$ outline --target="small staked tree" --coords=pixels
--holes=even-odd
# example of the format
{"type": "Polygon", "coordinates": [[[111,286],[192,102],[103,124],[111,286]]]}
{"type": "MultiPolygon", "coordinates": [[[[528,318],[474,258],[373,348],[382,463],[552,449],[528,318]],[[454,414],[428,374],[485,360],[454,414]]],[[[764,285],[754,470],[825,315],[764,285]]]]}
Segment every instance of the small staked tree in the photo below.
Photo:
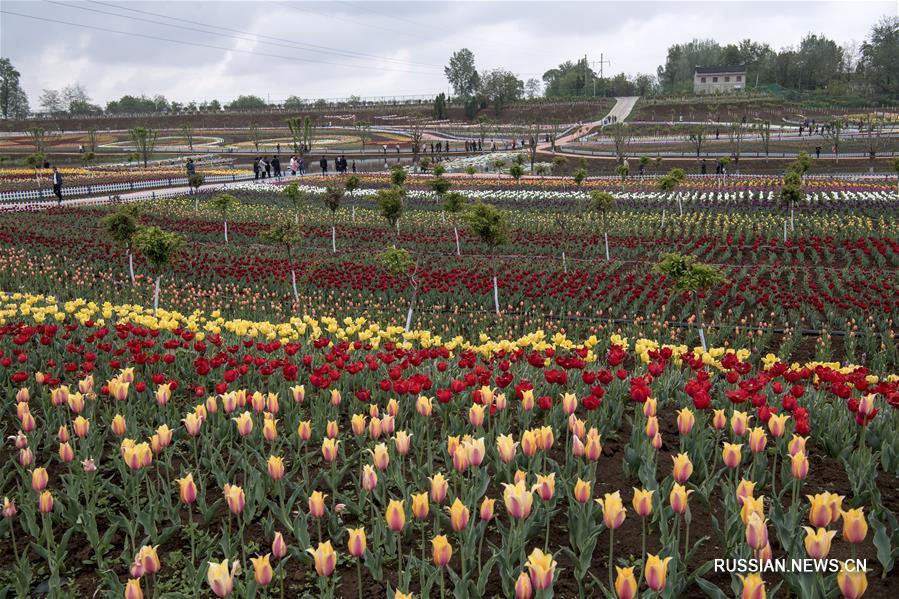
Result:
{"type": "Polygon", "coordinates": [[[103,224],[112,240],[114,241],[125,249],[128,259],[129,274],[132,286],[135,286],[135,278],[133,262],[134,238],[139,229],[137,219],[138,213],[136,208],[132,206],[122,206],[114,212],[107,215],[102,219],[103,224]]]}
{"type": "Polygon", "coordinates": [[[299,117],[291,117],[285,120],[290,133],[292,147],[294,154],[302,154],[303,126],[303,120],[299,117]]]}
{"type": "Polygon", "coordinates": [[[897,175],[897,193],[899,193],[899,157],[897,157],[893,159],[893,168],[897,175]]]}
{"type": "Polygon", "coordinates": [[[639,160],[639,164],[641,168],[641,175],[644,173],[646,168],[650,161],[650,158],[647,156],[640,156],[639,160]]]}
{"type": "Polygon", "coordinates": [[[393,186],[402,187],[405,183],[408,175],[405,169],[402,166],[398,165],[391,168],[390,175],[391,183],[393,186]]]}
{"type": "Polygon", "coordinates": [[[155,148],[158,135],[158,131],[149,128],[141,127],[136,127],[129,130],[129,136],[136,150],[143,162],[145,169],[148,165],[148,162],[155,148]]]}
{"type": "Polygon", "coordinates": [[[509,168],[509,173],[516,182],[516,183],[520,183],[520,180],[524,173],[523,167],[519,164],[514,164],[509,168]]]}
{"type": "Polygon", "coordinates": [[[615,168],[616,172],[621,179],[621,189],[623,193],[625,186],[625,182],[629,174],[629,166],[625,164],[618,164],[615,168]]]}
{"type": "MultiPolygon", "coordinates": [[[[782,203],[790,206],[790,230],[794,231],[794,209],[795,203],[801,201],[805,195],[802,189],[802,181],[800,171],[791,168],[785,175],[779,196],[782,203]]],[[[786,242],[786,227],[784,227],[784,242],[786,242]]]]}
{"type": "Polygon", "coordinates": [[[381,215],[387,223],[394,231],[395,247],[398,243],[399,231],[399,223],[404,211],[404,205],[403,200],[405,193],[402,187],[393,184],[391,187],[378,190],[377,195],[377,200],[381,215]]]}
{"type": "Polygon", "coordinates": [[[706,139],[707,135],[705,127],[702,124],[689,129],[687,139],[694,149],[698,161],[699,160],[702,147],[706,139]]]}
{"type": "Polygon", "coordinates": [[[308,197],[308,193],[300,189],[298,183],[292,182],[284,187],[282,194],[286,197],[294,212],[295,216],[294,223],[299,225],[300,217],[300,213],[305,204],[308,197]]]}
{"type": "Polygon", "coordinates": [[[43,166],[46,160],[46,155],[39,152],[37,152],[26,157],[25,161],[26,165],[27,165],[34,169],[36,181],[40,181],[39,173],[43,166]]]}
{"type": "Polygon", "coordinates": [[[325,205],[331,213],[332,247],[332,253],[336,253],[336,225],[337,211],[339,210],[341,202],[345,194],[345,188],[341,185],[328,185],[326,188],[322,198],[325,205]]]}
{"type": "Polygon", "coordinates": [[[28,130],[29,136],[35,149],[35,154],[45,154],[46,147],[52,133],[41,127],[33,127],[28,130]]]}
{"type": "Polygon", "coordinates": [[[420,282],[417,276],[418,266],[418,262],[412,260],[410,254],[406,249],[392,247],[394,248],[388,248],[379,254],[379,259],[384,268],[392,274],[406,277],[412,289],[412,295],[409,301],[404,331],[409,332],[411,328],[414,310],[416,305],[420,282]]]}
{"type": "Polygon", "coordinates": [[[198,191],[200,187],[204,184],[205,180],[204,176],[198,173],[194,173],[188,177],[188,184],[191,190],[191,192],[195,197],[195,211],[198,211],[199,207],[199,198],[198,191]]]}
{"type": "MultiPolygon", "coordinates": [[[[425,184],[436,194],[438,203],[442,202],[444,196],[452,186],[451,181],[441,176],[442,174],[428,180],[425,184]]],[[[441,213],[442,217],[445,223],[445,217],[444,213],[441,213]]],[[[437,174],[435,168],[435,175],[437,174]]]]}
{"type": "Polygon", "coordinates": [[[675,253],[666,253],[655,267],[655,271],[660,273],[673,280],[676,289],[691,294],[693,300],[696,320],[703,352],[708,350],[705,338],[703,316],[700,301],[700,293],[722,283],[726,280],[721,271],[712,266],[700,263],[695,256],[675,253]]]}
{"type": "Polygon", "coordinates": [[[470,165],[466,167],[466,173],[472,178],[473,178],[477,171],[476,167],[474,165],[470,165]]]}
{"type": "Polygon", "coordinates": [[[563,169],[567,166],[568,162],[567,157],[563,156],[555,156],[552,161],[552,169],[556,174],[560,174],[563,169]]]}
{"type": "Polygon", "coordinates": [[[258,152],[261,139],[261,135],[259,127],[256,122],[251,122],[249,128],[250,138],[254,146],[255,151],[258,152]]]}
{"type": "Polygon", "coordinates": [[[610,257],[608,236],[607,217],[608,212],[614,208],[615,204],[615,198],[611,193],[603,191],[593,191],[590,195],[590,202],[589,207],[592,212],[601,214],[603,232],[604,236],[606,261],[610,261],[610,257]]]}
{"type": "Polygon", "coordinates": [[[578,188],[580,187],[587,177],[587,170],[583,168],[578,168],[573,174],[572,178],[578,188]]]}
{"type": "Polygon", "coordinates": [[[282,246],[286,251],[288,262],[290,268],[291,280],[294,302],[299,302],[299,297],[297,289],[295,267],[292,257],[292,250],[299,242],[302,238],[302,232],[297,224],[293,223],[281,223],[262,233],[263,238],[274,244],[282,246]]]}
{"type": "Polygon", "coordinates": [[[444,165],[440,163],[438,163],[433,167],[432,171],[435,177],[442,177],[446,173],[446,169],[444,165]]]}
{"type": "Polygon", "coordinates": [[[509,235],[509,226],[506,213],[492,205],[480,202],[471,206],[464,212],[463,217],[469,228],[489,249],[493,283],[495,311],[498,317],[500,313],[497,274],[497,265],[495,259],[495,252],[502,245],[508,241],[509,235]]]}
{"type": "Polygon", "coordinates": [[[457,253],[457,257],[461,255],[457,220],[456,216],[463,210],[467,202],[467,198],[462,194],[458,192],[448,192],[443,197],[442,209],[444,213],[449,213],[452,221],[457,253]]]}
{"type": "MultiPolygon", "coordinates": [[[[684,169],[674,168],[667,174],[661,177],[658,181],[658,186],[661,191],[668,193],[675,193],[686,176],[684,169]]],[[[680,215],[683,216],[682,202],[679,194],[677,194],[677,199],[680,215]]]]}
{"type": "Polygon", "coordinates": [[[365,148],[368,141],[370,141],[372,137],[371,130],[371,124],[365,121],[357,121],[355,124],[355,129],[356,133],[359,137],[361,142],[361,147],[364,152],[365,148]]]}
{"type": "Polygon", "coordinates": [[[229,212],[237,209],[240,205],[240,201],[234,196],[229,194],[223,193],[213,197],[210,202],[212,207],[219,212],[222,218],[224,226],[224,242],[228,244],[228,224],[227,217],[229,212]]]}
{"type": "Polygon", "coordinates": [[[161,280],[165,268],[176,256],[184,244],[184,238],[177,234],[164,231],[154,226],[142,228],[134,235],[134,247],[144,258],[150,266],[154,279],[153,316],[157,316],[161,280]]]}

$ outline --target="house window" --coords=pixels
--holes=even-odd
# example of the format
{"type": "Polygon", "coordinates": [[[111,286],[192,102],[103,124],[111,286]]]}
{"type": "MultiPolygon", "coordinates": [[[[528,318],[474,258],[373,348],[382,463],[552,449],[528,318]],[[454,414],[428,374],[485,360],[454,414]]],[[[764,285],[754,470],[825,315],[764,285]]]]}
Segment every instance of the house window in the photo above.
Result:
{"type": "Polygon", "coordinates": [[[736,77],[736,81],[739,82],[743,81],[742,80],[742,76],[741,75],[737,75],[736,77]]]}
{"type": "Polygon", "coordinates": [[[706,83],[706,77],[701,77],[700,80],[701,83],[706,83]]]}
{"type": "Polygon", "coordinates": [[[730,77],[729,76],[725,76],[724,78],[724,82],[728,82],[730,81],[730,77]]]}
{"type": "Polygon", "coordinates": [[[718,81],[718,77],[713,77],[712,80],[713,83],[717,83],[718,81]]]}

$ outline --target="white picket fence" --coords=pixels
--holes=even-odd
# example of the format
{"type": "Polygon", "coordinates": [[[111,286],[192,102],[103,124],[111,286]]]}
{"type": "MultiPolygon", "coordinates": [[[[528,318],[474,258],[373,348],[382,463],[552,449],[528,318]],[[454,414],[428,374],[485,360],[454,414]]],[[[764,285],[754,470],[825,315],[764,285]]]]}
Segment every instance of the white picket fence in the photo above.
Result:
{"type": "MultiPolygon", "coordinates": [[[[183,187],[188,185],[188,177],[175,177],[170,178],[114,183],[63,187],[63,198],[81,197],[102,194],[108,194],[169,187],[183,187]]],[[[55,199],[52,188],[44,188],[36,190],[12,191],[0,192],[0,204],[25,202],[34,200],[55,199]]],[[[236,173],[232,175],[214,175],[204,176],[204,185],[210,184],[240,181],[252,179],[253,175],[240,175],[236,173]]]]}

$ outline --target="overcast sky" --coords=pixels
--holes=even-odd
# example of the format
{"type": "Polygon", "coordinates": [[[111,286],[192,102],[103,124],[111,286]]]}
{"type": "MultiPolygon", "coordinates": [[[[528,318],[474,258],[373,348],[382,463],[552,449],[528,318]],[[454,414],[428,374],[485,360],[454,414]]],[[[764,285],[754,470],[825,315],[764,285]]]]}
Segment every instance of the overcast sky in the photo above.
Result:
{"type": "Polygon", "coordinates": [[[416,2],[332,1],[302,2],[90,1],[65,2],[3,0],[0,6],[0,50],[22,74],[22,84],[35,109],[42,89],[81,83],[95,103],[103,104],[124,94],[160,94],[182,102],[216,98],[224,102],[242,94],[256,94],[276,102],[292,94],[303,98],[432,94],[448,88],[442,70],[452,52],[466,46],[475,53],[478,68],[506,67],[526,81],[565,60],[588,56],[592,62],[607,58],[606,72],[654,73],[671,44],[709,36],[724,44],[747,38],[770,43],[775,48],[797,44],[806,32],[823,33],[839,42],[862,41],[879,17],[897,14],[897,2],[522,2],[416,2]]]}

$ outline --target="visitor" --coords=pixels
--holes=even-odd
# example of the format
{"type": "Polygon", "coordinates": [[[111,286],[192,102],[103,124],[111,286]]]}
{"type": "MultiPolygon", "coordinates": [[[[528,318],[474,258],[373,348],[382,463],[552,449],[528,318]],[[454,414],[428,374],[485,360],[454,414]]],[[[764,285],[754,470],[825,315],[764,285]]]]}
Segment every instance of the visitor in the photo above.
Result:
{"type": "Polygon", "coordinates": [[[820,159],[821,148],[820,144],[818,147],[817,145],[815,149],[816,155],[816,159],[820,159]]]}
{"type": "Polygon", "coordinates": [[[291,172],[291,176],[296,176],[298,168],[298,162],[296,157],[295,155],[290,157],[289,166],[291,172]]]}
{"type": "Polygon", "coordinates": [[[58,204],[60,207],[63,198],[62,193],[62,184],[63,182],[61,174],[59,172],[57,167],[53,167],[52,179],[53,191],[57,198],[58,204]]]}
{"type": "Polygon", "coordinates": [[[387,145],[385,144],[383,144],[382,148],[383,150],[383,152],[386,156],[387,150],[387,145]]]}
{"type": "Polygon", "coordinates": [[[192,158],[188,158],[186,166],[186,170],[188,178],[194,175],[196,171],[195,166],[195,164],[192,158]]]}
{"type": "Polygon", "coordinates": [[[265,171],[265,176],[267,177],[271,177],[271,164],[268,160],[267,157],[264,157],[263,160],[265,171]]]}
{"type": "Polygon", "coordinates": [[[280,179],[282,175],[281,170],[281,166],[279,157],[276,154],[271,161],[271,165],[274,171],[274,176],[279,179],[280,179]]]}
{"type": "Polygon", "coordinates": [[[396,153],[399,154],[400,152],[400,145],[398,144],[396,144],[395,149],[396,149],[396,153]]]}
{"type": "Polygon", "coordinates": [[[704,158],[701,163],[700,173],[703,175],[707,174],[707,166],[706,161],[704,158]]]}
{"type": "Polygon", "coordinates": [[[335,157],[334,162],[335,168],[335,172],[339,174],[341,171],[341,163],[339,157],[335,157]]]}
{"type": "Polygon", "coordinates": [[[325,156],[322,156],[319,162],[322,174],[325,175],[328,173],[328,164],[327,160],[325,156]]]}
{"type": "Polygon", "coordinates": [[[301,156],[298,160],[298,171],[301,176],[303,176],[306,172],[306,166],[305,159],[301,156]]]}
{"type": "Polygon", "coordinates": [[[357,172],[356,163],[353,159],[351,169],[352,167],[352,172],[355,173],[357,172]]]}
{"type": "Polygon", "coordinates": [[[254,180],[258,180],[260,176],[260,157],[255,157],[253,163],[254,180]]]}
{"type": "Polygon", "coordinates": [[[276,144],[276,149],[277,153],[280,153],[281,149],[281,144],[279,143],[276,144]]]}

